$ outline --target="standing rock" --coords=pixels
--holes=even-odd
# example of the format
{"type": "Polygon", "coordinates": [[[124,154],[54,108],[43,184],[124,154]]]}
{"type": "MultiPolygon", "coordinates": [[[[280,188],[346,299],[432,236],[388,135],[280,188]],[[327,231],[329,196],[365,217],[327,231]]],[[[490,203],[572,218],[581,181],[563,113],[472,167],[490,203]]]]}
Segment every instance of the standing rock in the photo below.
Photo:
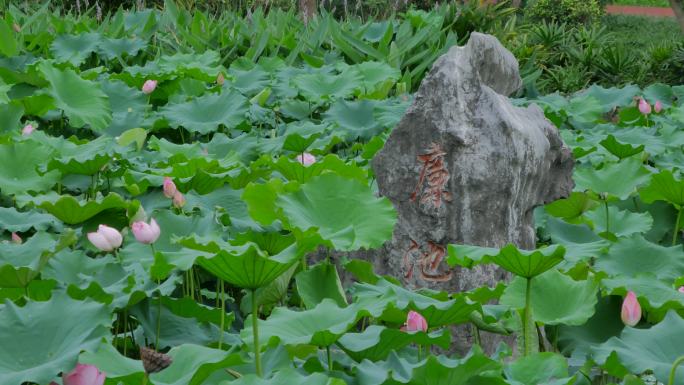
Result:
{"type": "Polygon", "coordinates": [[[528,249],[536,247],[532,210],[537,206],[568,195],[573,187],[572,175],[573,159],[570,151],[563,143],[556,128],[535,104],[525,108],[514,106],[507,97],[522,85],[516,58],[492,36],[473,32],[467,45],[453,48],[437,60],[417,91],[414,101],[372,163],[380,193],[392,201],[399,215],[392,239],[373,259],[376,271],[400,278],[408,287],[426,287],[453,292],[468,290],[484,285],[494,286],[496,282],[506,277],[505,272],[492,265],[482,265],[469,270],[450,269],[445,262],[447,245],[453,243],[497,247],[510,243],[528,249]]]}

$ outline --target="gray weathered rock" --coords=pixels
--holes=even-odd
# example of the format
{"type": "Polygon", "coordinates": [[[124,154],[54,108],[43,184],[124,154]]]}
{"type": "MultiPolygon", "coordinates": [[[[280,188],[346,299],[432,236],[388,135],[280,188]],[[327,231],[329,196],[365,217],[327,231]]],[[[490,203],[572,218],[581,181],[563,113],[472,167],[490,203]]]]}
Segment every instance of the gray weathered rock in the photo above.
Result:
{"type": "Polygon", "coordinates": [[[408,287],[427,287],[450,291],[462,291],[485,285],[495,285],[506,274],[494,266],[483,266],[470,270],[449,269],[445,261],[446,245],[454,243],[499,247],[511,242],[523,248],[534,248],[533,208],[565,196],[573,189],[572,174],[573,161],[570,150],[564,146],[555,126],[545,118],[541,109],[535,105],[524,108],[513,106],[507,97],[521,86],[517,60],[492,36],[474,32],[466,46],[453,48],[437,60],[416,94],[414,101],[373,162],[380,193],[390,199],[398,211],[399,219],[391,241],[373,259],[377,271],[400,278],[408,287]]]}

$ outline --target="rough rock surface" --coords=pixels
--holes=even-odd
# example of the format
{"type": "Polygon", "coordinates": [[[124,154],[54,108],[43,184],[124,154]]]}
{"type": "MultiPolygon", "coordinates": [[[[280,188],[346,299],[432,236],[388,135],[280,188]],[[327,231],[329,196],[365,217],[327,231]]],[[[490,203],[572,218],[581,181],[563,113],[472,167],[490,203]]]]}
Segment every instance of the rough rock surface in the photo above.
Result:
{"type": "Polygon", "coordinates": [[[380,193],[392,201],[400,216],[392,238],[372,259],[378,272],[401,278],[408,287],[428,287],[452,292],[468,290],[484,285],[492,286],[505,277],[505,273],[494,266],[481,266],[471,270],[450,269],[445,262],[447,245],[453,243],[498,247],[513,243],[523,248],[534,248],[533,208],[568,195],[573,187],[572,175],[573,159],[570,151],[563,143],[555,126],[545,118],[542,110],[536,104],[525,108],[513,106],[507,97],[522,85],[516,59],[492,36],[473,32],[466,46],[452,48],[436,61],[415,96],[415,100],[372,163],[380,193]]]}

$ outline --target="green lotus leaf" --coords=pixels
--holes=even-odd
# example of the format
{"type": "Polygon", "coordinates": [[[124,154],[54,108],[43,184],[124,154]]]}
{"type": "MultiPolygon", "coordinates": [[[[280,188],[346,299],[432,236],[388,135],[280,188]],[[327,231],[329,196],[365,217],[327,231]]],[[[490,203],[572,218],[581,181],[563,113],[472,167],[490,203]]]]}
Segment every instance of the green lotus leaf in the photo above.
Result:
{"type": "Polygon", "coordinates": [[[505,375],[513,384],[528,385],[570,385],[574,383],[575,378],[568,375],[568,364],[565,357],[554,353],[547,352],[543,353],[538,353],[520,358],[514,362],[507,364],[504,370],[505,375]]]}
{"type": "Polygon", "coordinates": [[[324,113],[324,122],[339,127],[339,133],[349,140],[355,140],[359,138],[367,140],[381,132],[382,127],[374,117],[374,110],[376,105],[373,101],[367,100],[354,101],[336,100],[332,105],[328,111],[324,113]]]}
{"type": "MultiPolygon", "coordinates": [[[[272,340],[276,340],[285,345],[296,345],[309,344],[323,347],[330,346],[354,326],[361,317],[365,314],[360,307],[352,305],[342,308],[338,307],[334,300],[325,299],[313,309],[302,311],[295,311],[277,306],[266,320],[259,320],[258,333],[261,344],[267,344],[272,340]]],[[[241,330],[240,336],[247,345],[253,345],[252,314],[245,321],[245,325],[250,325],[241,330]]]]}
{"type": "MultiPolygon", "coordinates": [[[[17,130],[20,126],[21,119],[24,114],[24,109],[21,104],[15,102],[11,103],[0,103],[0,132],[4,132],[17,130]]],[[[0,25],[2,24],[0,21],[0,25]]]]}
{"type": "Polygon", "coordinates": [[[279,370],[270,378],[261,378],[253,374],[246,375],[234,381],[220,383],[220,385],[343,385],[347,383],[340,378],[331,378],[321,373],[315,373],[308,375],[303,375],[291,368],[284,368],[286,369],[279,370]]]}
{"type": "Polygon", "coordinates": [[[292,81],[295,86],[300,89],[301,94],[308,100],[313,102],[326,101],[334,99],[343,99],[351,95],[355,90],[361,86],[362,80],[360,74],[352,71],[345,71],[337,75],[327,74],[319,71],[309,74],[305,74],[295,77],[292,81]]]}
{"type": "Polygon", "coordinates": [[[634,98],[640,91],[638,86],[630,85],[620,88],[616,87],[604,88],[599,85],[593,85],[587,89],[581,94],[595,98],[598,102],[598,105],[602,106],[604,112],[607,112],[616,107],[620,107],[628,105],[632,103],[634,98]]]}
{"type": "Polygon", "coordinates": [[[355,179],[362,183],[367,183],[368,177],[366,172],[361,168],[353,164],[347,164],[336,155],[330,154],[308,166],[304,166],[299,162],[285,157],[281,157],[272,165],[273,169],[289,180],[305,183],[314,177],[333,170],[337,175],[351,179],[355,179]]]}
{"type": "Polygon", "coordinates": [[[572,192],[568,198],[560,199],[546,205],[545,208],[546,212],[555,217],[562,218],[570,222],[574,222],[584,213],[596,205],[596,203],[588,194],[581,192],[572,192]]]}
{"type": "Polygon", "coordinates": [[[599,193],[605,193],[622,200],[627,199],[636,189],[640,185],[648,181],[650,173],[642,166],[641,160],[637,157],[632,157],[621,160],[619,163],[610,163],[598,170],[590,167],[578,168],[574,174],[574,179],[576,183],[575,190],[589,190],[599,193]]]}
{"type": "Polygon", "coordinates": [[[346,296],[335,265],[327,262],[323,262],[297,274],[296,281],[297,291],[307,309],[313,308],[324,299],[332,299],[338,306],[343,307],[347,305],[346,296]]]}
{"type": "MultiPolygon", "coordinates": [[[[598,283],[588,280],[576,281],[554,269],[533,278],[531,285],[531,297],[532,315],[535,321],[550,325],[560,324],[573,325],[582,325],[593,315],[597,300],[598,283]],[[563,301],[558,300],[563,297],[563,301]]],[[[525,308],[525,294],[526,280],[517,276],[507,287],[499,303],[518,309],[525,308]]]]}
{"type": "Polygon", "coordinates": [[[400,79],[401,75],[400,71],[384,62],[366,61],[350,67],[349,69],[359,73],[364,91],[365,95],[377,94],[375,98],[382,99],[387,97],[385,90],[391,89],[391,88],[396,81],[400,79]]]}
{"type": "Polygon", "coordinates": [[[652,176],[649,184],[641,188],[639,192],[642,200],[647,203],[651,203],[659,200],[664,201],[679,207],[684,207],[684,180],[675,179],[671,171],[669,170],[662,170],[661,172],[652,176]]]}
{"type": "MultiPolygon", "coordinates": [[[[186,317],[173,313],[164,303],[169,301],[163,299],[161,307],[161,327],[159,333],[159,344],[162,348],[188,344],[209,345],[220,340],[221,333],[220,327],[210,322],[201,322],[191,314],[186,317]]],[[[129,311],[140,324],[145,340],[156,341],[159,309],[159,296],[148,298],[131,307],[129,311]]],[[[235,345],[240,343],[236,337],[224,332],[223,341],[230,342],[229,345],[235,345]]],[[[234,317],[231,312],[225,316],[225,326],[229,327],[234,317]]]]}
{"type": "Polygon", "coordinates": [[[606,273],[610,276],[635,276],[640,273],[647,272],[653,273],[659,279],[672,281],[684,274],[684,253],[680,247],[665,247],[649,242],[639,235],[628,238],[620,238],[610,249],[607,255],[599,257],[595,264],[595,269],[606,273]]]}
{"type": "Polygon", "coordinates": [[[547,217],[545,229],[554,244],[561,244],[566,250],[564,257],[567,263],[573,265],[582,261],[586,261],[604,254],[610,246],[611,242],[600,237],[585,224],[580,225],[570,224],[558,219],[551,217],[547,217]]]}
{"type": "Polygon", "coordinates": [[[62,226],[53,216],[37,212],[32,210],[26,211],[19,211],[12,207],[0,207],[0,229],[12,232],[25,232],[31,229],[40,230],[45,230],[52,228],[56,230],[61,230],[62,226]]]}
{"type": "Polygon", "coordinates": [[[643,151],[645,147],[644,145],[634,146],[628,144],[624,144],[617,141],[613,135],[609,135],[599,143],[612,154],[619,158],[621,160],[637,154],[643,151]]]}
{"type": "Polygon", "coordinates": [[[357,283],[353,286],[353,291],[356,305],[363,306],[376,318],[398,325],[402,324],[406,321],[406,317],[409,310],[415,310],[425,317],[430,328],[466,322],[470,321],[470,314],[481,310],[481,306],[471,301],[463,294],[453,294],[450,298],[443,293],[423,290],[419,292],[414,292],[381,278],[375,284],[357,283]]]}
{"type": "Polygon", "coordinates": [[[662,103],[664,108],[669,108],[673,103],[674,94],[671,86],[666,84],[658,83],[654,83],[645,88],[643,91],[644,98],[653,106],[658,100],[662,103]]]}
{"type": "Polygon", "coordinates": [[[93,200],[80,200],[73,196],[67,195],[60,195],[54,192],[35,197],[23,196],[17,199],[25,204],[30,203],[45,210],[63,222],[69,224],[79,224],[95,216],[105,210],[112,209],[119,209],[124,210],[128,207],[128,203],[119,195],[115,193],[110,193],[106,196],[99,196],[93,200]]]}
{"type": "Polygon", "coordinates": [[[448,256],[447,260],[450,265],[458,265],[470,268],[475,265],[485,263],[494,263],[506,270],[521,277],[530,278],[541,274],[563,261],[563,257],[565,253],[565,248],[560,245],[552,245],[548,247],[528,251],[519,249],[511,244],[500,249],[463,245],[450,245],[448,247],[448,256]]]}
{"type": "MultiPolygon", "coordinates": [[[[167,353],[172,359],[172,364],[162,371],[150,375],[150,383],[158,385],[200,385],[215,371],[242,363],[242,359],[236,354],[220,350],[192,344],[184,344],[173,348],[167,353]]],[[[109,344],[102,344],[96,353],[84,352],[79,359],[81,363],[94,365],[106,374],[108,380],[121,381],[125,384],[136,384],[141,382],[144,375],[143,365],[141,361],[128,358],[122,355],[109,344]]]]}
{"type": "Polygon", "coordinates": [[[404,358],[392,351],[386,361],[373,362],[367,359],[355,367],[356,375],[360,385],[387,385],[400,383],[404,384],[427,385],[439,384],[460,385],[478,384],[499,385],[507,384],[499,375],[494,373],[501,370],[501,363],[484,355],[479,347],[475,346],[467,356],[461,359],[452,359],[430,355],[426,359],[416,362],[404,358]]]}
{"type": "Polygon", "coordinates": [[[600,298],[597,304],[595,313],[585,324],[576,326],[563,325],[547,326],[546,331],[549,340],[558,346],[559,351],[566,356],[571,356],[575,359],[581,360],[585,360],[590,353],[590,347],[606,342],[611,337],[618,336],[625,327],[621,320],[620,316],[622,301],[622,297],[612,296],[600,298]]]}
{"type": "Polygon", "coordinates": [[[348,333],[341,337],[338,344],[346,353],[356,361],[360,362],[366,359],[376,361],[386,359],[390,352],[394,350],[398,351],[412,343],[420,345],[435,345],[447,349],[452,339],[447,329],[444,329],[430,333],[420,332],[411,333],[378,325],[371,325],[362,332],[358,333],[348,333]]]}
{"type": "Polygon", "coordinates": [[[30,302],[22,308],[11,302],[6,302],[4,307],[0,308],[0,322],[3,326],[0,330],[0,364],[0,384],[20,384],[26,382],[46,384],[55,378],[59,372],[70,372],[74,367],[81,352],[95,350],[103,337],[109,336],[112,317],[106,306],[95,302],[73,300],[64,293],[56,293],[48,302],[30,302]]]}
{"type": "Polygon", "coordinates": [[[143,127],[148,127],[152,124],[144,119],[146,112],[149,107],[147,96],[141,92],[141,90],[130,87],[122,81],[108,79],[100,82],[103,91],[108,97],[110,102],[113,118],[111,122],[105,130],[106,135],[117,137],[127,130],[143,127]]]}
{"type": "Polygon", "coordinates": [[[74,35],[60,35],[55,38],[50,48],[54,58],[60,63],[67,62],[71,63],[73,66],[78,67],[97,49],[102,37],[99,33],[90,32],[88,33],[81,33],[74,35]]]}
{"type": "Polygon", "coordinates": [[[313,178],[301,186],[299,190],[278,196],[276,205],[281,208],[290,227],[306,231],[315,227],[324,240],[328,241],[334,249],[342,251],[375,248],[379,247],[390,238],[396,221],[396,213],[387,198],[377,198],[367,186],[356,181],[350,180],[332,173],[328,173],[313,178]]]}
{"type": "Polygon", "coordinates": [[[622,210],[612,205],[608,207],[608,213],[606,214],[605,208],[602,206],[584,214],[594,225],[594,229],[597,233],[610,232],[619,237],[629,236],[636,233],[645,233],[649,231],[653,223],[653,219],[649,212],[640,213],[636,213],[626,210],[622,210]]]}
{"type": "Polygon", "coordinates": [[[167,119],[172,127],[183,127],[189,131],[204,134],[217,131],[220,125],[222,125],[229,129],[235,127],[245,120],[245,115],[247,111],[247,102],[246,98],[236,91],[231,91],[223,94],[208,94],[187,102],[176,104],[170,104],[159,110],[160,114],[167,119]]]}
{"type": "Polygon", "coordinates": [[[89,125],[95,131],[100,131],[106,128],[112,120],[112,116],[108,97],[101,89],[99,84],[94,82],[83,79],[72,70],[68,69],[63,71],[56,68],[47,62],[42,62],[38,67],[50,84],[48,91],[55,100],[57,107],[63,110],[69,120],[71,126],[79,128],[89,125]]]}
{"type": "Polygon", "coordinates": [[[110,38],[104,37],[100,42],[98,46],[97,52],[105,58],[109,60],[116,59],[117,57],[132,56],[136,56],[138,52],[146,48],[147,44],[145,40],[138,38],[110,38]]]}
{"type": "Polygon", "coordinates": [[[57,244],[55,237],[47,233],[39,232],[21,244],[7,243],[0,243],[0,287],[7,287],[22,288],[27,286],[29,282],[35,278],[46,264],[57,244]]]}
{"type": "Polygon", "coordinates": [[[62,151],[60,155],[53,158],[48,164],[47,170],[50,171],[56,169],[60,170],[64,174],[70,174],[93,175],[102,170],[102,168],[110,162],[116,152],[114,139],[107,137],[101,137],[83,144],[68,148],[62,151]]]}
{"type": "Polygon", "coordinates": [[[290,235],[250,233],[247,237],[252,237],[252,240],[245,240],[229,243],[216,239],[209,239],[205,240],[194,237],[183,238],[178,241],[187,248],[213,253],[213,257],[199,257],[197,263],[215,276],[241,288],[254,289],[267,285],[286,271],[304,255],[312,250],[318,244],[312,239],[306,239],[297,241],[290,235]]]}
{"type": "Polygon", "coordinates": [[[634,277],[620,276],[613,278],[608,278],[601,281],[602,286],[608,294],[624,297],[628,291],[633,291],[641,301],[643,309],[650,312],[660,312],[672,309],[678,310],[684,308],[684,294],[680,292],[675,288],[658,279],[652,274],[645,272],[634,277]]]}
{"type": "Polygon", "coordinates": [[[28,141],[18,142],[0,145],[0,192],[9,195],[16,195],[21,193],[36,192],[43,192],[49,190],[59,179],[60,175],[58,171],[53,171],[40,175],[36,169],[47,162],[52,156],[52,152],[46,147],[34,141],[28,141]]]}
{"type": "Polygon", "coordinates": [[[116,309],[124,309],[160,292],[164,295],[170,295],[175,289],[180,280],[177,276],[159,283],[151,278],[149,272],[139,263],[131,264],[124,266],[116,262],[110,257],[99,258],[95,259],[87,257],[83,252],[63,252],[50,259],[49,264],[43,271],[43,277],[54,279],[66,285],[68,293],[74,298],[78,299],[91,298],[99,302],[107,304],[116,309]]]}
{"type": "MultiPolygon", "coordinates": [[[[681,348],[684,344],[684,337],[681,332],[684,328],[684,321],[675,311],[669,311],[662,322],[647,329],[625,328],[619,337],[613,337],[604,343],[592,349],[598,363],[603,364],[611,353],[615,352],[621,364],[635,374],[640,374],[648,370],[652,370],[658,382],[667,383],[671,367],[675,360],[683,354],[681,348]]],[[[684,370],[677,370],[674,380],[675,384],[684,383],[684,370]]]]}

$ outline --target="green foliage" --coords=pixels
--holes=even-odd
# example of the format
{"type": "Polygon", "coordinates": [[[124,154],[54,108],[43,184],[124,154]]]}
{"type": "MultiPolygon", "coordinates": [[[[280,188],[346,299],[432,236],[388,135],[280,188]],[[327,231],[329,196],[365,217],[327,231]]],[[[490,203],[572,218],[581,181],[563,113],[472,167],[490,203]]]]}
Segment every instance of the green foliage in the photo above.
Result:
{"type": "Polygon", "coordinates": [[[665,84],[677,78],[678,47],[665,38],[653,50],[625,51],[610,26],[525,25],[507,5],[449,4],[430,11],[383,6],[381,2],[348,2],[303,24],[295,12],[275,9],[292,4],[272,1],[270,11],[253,7],[248,14],[218,11],[221,5],[241,11],[264,2],[166,2],[151,10],[113,10],[100,21],[83,5],[9,5],[0,24],[0,239],[0,357],[0,383],[58,384],[77,362],[98,365],[112,384],[139,385],[145,376],[137,347],[152,344],[174,359],[169,367],[148,377],[150,384],[540,384],[605,383],[608,372],[624,384],[640,384],[643,371],[652,371],[660,383],[675,357],[684,295],[677,290],[684,282],[681,242],[683,109],[684,88],[665,84]],[[465,42],[473,29],[494,33],[520,58],[528,97],[514,101],[522,106],[534,101],[557,127],[576,158],[575,189],[570,196],[535,210],[538,245],[532,250],[450,245],[448,261],[462,270],[491,262],[517,276],[509,282],[461,293],[404,288],[396,277],[377,277],[370,262],[352,258],[358,250],[379,248],[391,238],[397,215],[388,200],[378,196],[370,162],[411,102],[411,95],[436,58],[453,44],[465,42]],[[490,358],[476,344],[457,347],[464,357],[429,348],[450,349],[452,325],[522,338],[520,359],[504,344],[490,358]],[[113,252],[98,251],[87,237],[103,223],[122,232],[123,244],[113,252]],[[635,291],[645,314],[636,330],[620,322],[620,302],[627,291],[635,291]],[[136,241],[130,224],[154,218],[162,232],[152,247],[136,241]],[[657,62],[663,82],[612,88],[589,84],[645,83],[654,74],[644,69],[657,62]],[[428,331],[401,330],[412,310],[425,317],[428,331]],[[164,177],[169,177],[186,200],[184,207],[163,195],[164,177]],[[665,110],[643,117],[633,100],[661,101],[665,110]],[[587,88],[568,97],[557,93],[538,97],[537,89],[569,92],[587,88]],[[144,81],[159,81],[152,94],[141,92],[144,81]],[[385,21],[366,18],[402,10],[385,21]],[[38,129],[22,136],[21,127],[29,123],[38,129]],[[302,165],[303,153],[314,162],[302,165]]]}
{"type": "Polygon", "coordinates": [[[562,22],[570,24],[590,24],[596,22],[602,14],[601,6],[597,0],[581,1],[583,0],[536,0],[526,7],[524,14],[532,20],[550,22],[562,22]]]}

